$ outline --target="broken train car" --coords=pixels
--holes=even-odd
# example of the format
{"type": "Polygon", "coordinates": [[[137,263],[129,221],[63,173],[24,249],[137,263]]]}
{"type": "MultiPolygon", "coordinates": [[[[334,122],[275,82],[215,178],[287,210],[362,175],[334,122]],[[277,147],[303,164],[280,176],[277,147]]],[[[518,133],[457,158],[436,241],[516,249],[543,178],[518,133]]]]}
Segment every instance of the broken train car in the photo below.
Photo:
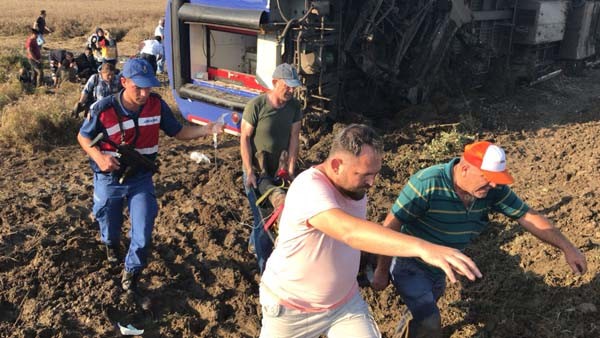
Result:
{"type": "MultiPolygon", "coordinates": [[[[232,111],[241,112],[246,102],[270,87],[272,70],[282,62],[294,63],[301,75],[304,87],[296,94],[304,105],[305,113],[333,117],[351,108],[355,111],[367,111],[385,102],[393,105],[400,101],[414,103],[426,99],[437,90],[466,90],[500,80],[534,83],[551,77],[566,69],[577,70],[596,62],[599,37],[600,1],[569,0],[263,0],[168,0],[166,9],[165,48],[170,83],[177,103],[185,118],[195,123],[205,123],[232,111]]],[[[239,123],[228,114],[226,132],[239,134],[239,123]]]]}

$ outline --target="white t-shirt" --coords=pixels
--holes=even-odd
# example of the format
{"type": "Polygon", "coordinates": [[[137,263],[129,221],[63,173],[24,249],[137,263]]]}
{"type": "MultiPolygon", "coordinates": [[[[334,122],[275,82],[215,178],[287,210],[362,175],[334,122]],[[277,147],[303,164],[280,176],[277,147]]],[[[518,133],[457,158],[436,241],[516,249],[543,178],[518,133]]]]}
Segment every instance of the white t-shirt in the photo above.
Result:
{"type": "Polygon", "coordinates": [[[360,260],[360,251],[330,237],[310,225],[308,220],[319,213],[337,208],[356,217],[366,218],[366,197],[358,201],[346,197],[338,191],[324,173],[315,168],[311,168],[297,176],[288,191],[280,223],[277,244],[268,261],[261,282],[268,292],[261,292],[261,303],[266,304],[274,300],[283,305],[309,312],[323,311],[341,306],[358,292],[357,276],[360,260]]]}
{"type": "Polygon", "coordinates": [[[163,44],[154,39],[151,40],[146,40],[144,41],[144,45],[140,52],[141,53],[149,54],[154,55],[158,58],[164,54],[163,51],[163,44]]]}
{"type": "Polygon", "coordinates": [[[154,36],[161,36],[159,37],[164,38],[164,27],[160,25],[158,25],[155,29],[154,36]]]}

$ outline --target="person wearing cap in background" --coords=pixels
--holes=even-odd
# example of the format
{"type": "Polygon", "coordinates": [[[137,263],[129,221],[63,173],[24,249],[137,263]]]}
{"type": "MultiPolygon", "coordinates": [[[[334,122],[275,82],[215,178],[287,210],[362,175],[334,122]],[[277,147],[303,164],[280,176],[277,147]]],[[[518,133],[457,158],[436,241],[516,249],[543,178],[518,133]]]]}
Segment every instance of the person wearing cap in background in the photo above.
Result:
{"type": "Polygon", "coordinates": [[[117,144],[127,144],[151,161],[155,161],[158,153],[159,129],[169,136],[182,140],[191,140],[217,132],[222,133],[222,128],[213,130],[213,122],[203,126],[183,125],[177,120],[168,106],[158,95],[151,92],[152,88],[160,85],[150,65],[144,59],[129,59],[124,65],[120,80],[124,89],[118,93],[102,99],[92,106],[89,116],[83,123],[77,137],[79,143],[90,158],[90,164],[94,174],[93,182],[94,186],[93,213],[99,224],[101,241],[106,245],[107,259],[110,264],[117,265],[120,258],[120,239],[124,207],[127,202],[131,224],[129,248],[124,260],[124,268],[121,280],[122,288],[135,296],[142,296],[144,302],[148,299],[139,293],[138,282],[140,275],[148,260],[153,228],[158,209],[151,172],[141,168],[120,182],[121,174],[125,168],[117,156],[116,149],[108,141],[91,146],[92,140],[100,133],[117,144]]]}
{"type": "Polygon", "coordinates": [[[242,115],[240,146],[244,177],[244,185],[254,216],[254,223],[252,232],[250,236],[250,246],[254,251],[257,257],[259,270],[262,274],[266,260],[272,252],[273,242],[263,228],[263,223],[256,209],[257,191],[259,198],[268,191],[268,199],[276,211],[280,207],[285,199],[285,191],[280,188],[274,187],[272,183],[280,167],[280,160],[283,152],[284,156],[282,165],[290,179],[294,177],[299,146],[299,137],[302,117],[301,104],[293,97],[294,89],[301,85],[296,69],[287,63],[283,63],[276,67],[272,76],[273,89],[250,100],[246,105],[242,115]],[[264,183],[259,188],[259,176],[264,183]]]}
{"type": "MultiPolygon", "coordinates": [[[[487,227],[490,211],[499,212],[513,219],[539,239],[562,250],[572,271],[577,274],[584,274],[587,269],[586,258],[547,218],[529,207],[507,186],[514,181],[507,169],[505,151],[500,147],[485,140],[467,145],[461,157],[453,159],[449,162],[424,169],[413,175],[400,193],[384,222],[384,226],[434,243],[462,250],[487,227]]],[[[372,285],[376,290],[382,290],[388,285],[390,275],[393,284],[410,311],[413,319],[404,327],[408,337],[441,337],[441,319],[437,301],[445,291],[444,272],[417,259],[380,256],[373,276],[372,285]]]]}

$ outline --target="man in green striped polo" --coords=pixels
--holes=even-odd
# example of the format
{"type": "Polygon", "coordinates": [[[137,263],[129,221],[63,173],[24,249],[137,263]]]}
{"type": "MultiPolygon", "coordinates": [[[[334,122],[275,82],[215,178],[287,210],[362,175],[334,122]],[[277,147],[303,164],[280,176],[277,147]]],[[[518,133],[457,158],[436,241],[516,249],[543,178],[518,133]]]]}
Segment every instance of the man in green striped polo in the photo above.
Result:
{"type": "MultiPolygon", "coordinates": [[[[583,274],[587,269],[586,259],[580,251],[545,217],[529,207],[507,185],[514,182],[506,167],[506,159],[504,150],[498,146],[482,140],[466,146],[463,155],[445,164],[435,165],[420,171],[413,175],[400,193],[384,222],[384,226],[437,244],[462,250],[487,227],[489,212],[499,212],[513,219],[539,239],[562,250],[570,267],[574,273],[583,274]]],[[[408,337],[441,337],[441,319],[437,301],[443,294],[446,286],[444,272],[415,258],[390,257],[380,256],[372,283],[374,288],[380,290],[387,286],[390,276],[395,287],[412,314],[412,319],[406,327],[408,337]]]]}

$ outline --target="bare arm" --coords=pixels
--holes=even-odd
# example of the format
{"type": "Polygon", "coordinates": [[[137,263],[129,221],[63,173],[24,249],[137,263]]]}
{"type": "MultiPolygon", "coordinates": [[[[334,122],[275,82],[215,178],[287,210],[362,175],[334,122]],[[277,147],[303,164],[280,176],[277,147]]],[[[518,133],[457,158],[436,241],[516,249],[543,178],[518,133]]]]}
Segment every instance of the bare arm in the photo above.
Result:
{"type": "Polygon", "coordinates": [[[299,121],[292,124],[289,143],[288,152],[289,156],[288,167],[288,171],[289,175],[294,176],[295,174],[295,166],[298,158],[299,144],[299,137],[301,126],[301,122],[299,121]]]}
{"type": "Polygon", "coordinates": [[[252,155],[251,138],[254,133],[254,127],[248,122],[242,119],[241,128],[240,146],[240,150],[242,161],[243,168],[246,173],[247,177],[247,185],[256,188],[257,186],[255,175],[253,171],[252,162],[252,155]]]}
{"type": "MultiPolygon", "coordinates": [[[[175,135],[175,138],[179,140],[189,140],[196,139],[203,136],[212,135],[213,133],[213,127],[214,123],[211,122],[203,126],[195,125],[184,125],[180,132],[175,135]]],[[[222,132],[222,128],[219,132],[220,133],[222,132]]]]}
{"type": "Polygon", "coordinates": [[[471,280],[482,276],[474,262],[460,251],[455,249],[433,244],[415,237],[409,236],[371,222],[352,216],[339,209],[330,209],[309,219],[311,225],[333,238],[359,250],[387,256],[419,257],[429,264],[436,266],[442,269],[453,283],[457,281],[454,272],[465,276],[471,280]]]}
{"type": "Polygon", "coordinates": [[[544,216],[534,210],[530,210],[518,220],[519,224],[539,239],[562,250],[568,264],[574,273],[583,274],[587,271],[587,264],[585,256],[544,216]]]}
{"type": "MultiPolygon", "coordinates": [[[[378,257],[376,269],[375,269],[372,283],[372,287],[376,290],[383,290],[388,285],[389,281],[389,269],[392,261],[392,257],[383,255],[379,255],[378,257]]],[[[391,229],[395,231],[399,232],[401,228],[401,224],[393,214],[389,213],[386,217],[383,223],[383,227],[391,229]]]]}
{"type": "Polygon", "coordinates": [[[77,139],[83,150],[87,153],[90,158],[95,161],[101,171],[111,172],[120,169],[119,163],[116,158],[109,154],[105,154],[100,151],[98,147],[90,147],[91,139],[88,138],[78,133],[77,139]]]}

